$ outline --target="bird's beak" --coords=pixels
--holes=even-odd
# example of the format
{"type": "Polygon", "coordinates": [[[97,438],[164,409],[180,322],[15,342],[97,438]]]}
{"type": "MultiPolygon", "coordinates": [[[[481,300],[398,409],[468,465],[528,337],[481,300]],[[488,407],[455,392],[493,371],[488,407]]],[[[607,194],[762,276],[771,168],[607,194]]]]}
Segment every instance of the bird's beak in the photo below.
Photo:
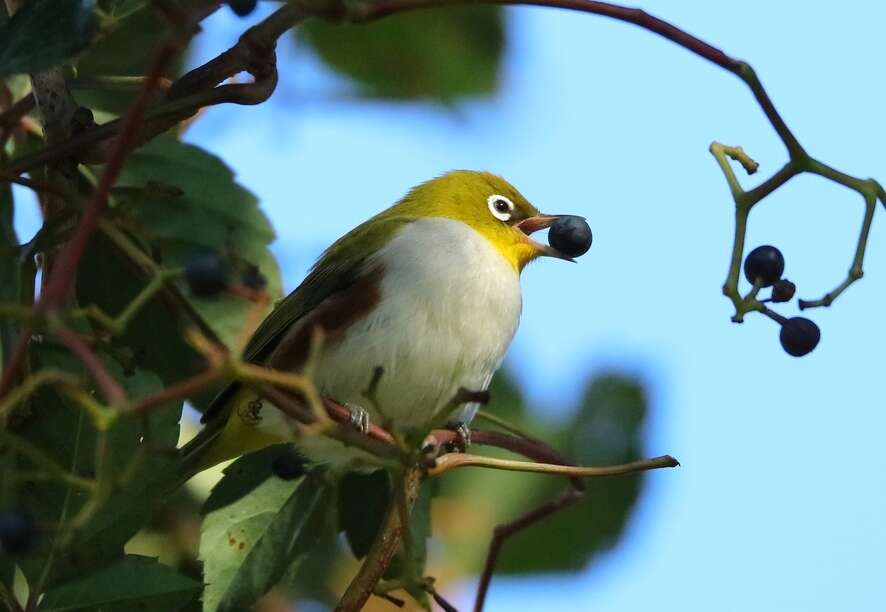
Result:
{"type": "MultiPolygon", "coordinates": [[[[539,214],[525,219],[515,226],[528,236],[535,232],[549,227],[559,219],[561,215],[552,215],[540,213],[539,214]]],[[[547,244],[543,244],[528,238],[528,242],[535,248],[539,255],[562,259],[567,261],[576,262],[573,258],[565,255],[547,244]]]]}

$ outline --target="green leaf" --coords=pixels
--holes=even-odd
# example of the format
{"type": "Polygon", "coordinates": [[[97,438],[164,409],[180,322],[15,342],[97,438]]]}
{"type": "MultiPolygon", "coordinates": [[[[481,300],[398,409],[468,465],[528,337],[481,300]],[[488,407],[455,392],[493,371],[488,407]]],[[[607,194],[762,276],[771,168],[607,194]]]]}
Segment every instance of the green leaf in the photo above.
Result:
{"type": "Polygon", "coordinates": [[[382,469],[366,474],[353,472],[346,474],[341,480],[338,487],[338,505],[339,527],[344,533],[354,556],[361,559],[365,556],[381,526],[391,497],[391,488],[388,473],[382,469]]]}
{"type": "Polygon", "coordinates": [[[97,30],[97,21],[93,10],[94,2],[90,0],[30,0],[0,27],[0,75],[39,71],[62,63],[86,47],[97,30]]]}
{"type": "MultiPolygon", "coordinates": [[[[278,265],[267,247],[275,236],[269,221],[258,207],[255,196],[235,182],[233,172],[217,157],[198,147],[180,142],[171,137],[160,137],[130,155],[114,191],[120,221],[146,244],[151,252],[168,268],[183,267],[191,256],[206,249],[218,251],[232,261],[236,274],[241,274],[252,265],[256,265],[268,281],[267,290],[274,299],[282,294],[278,265]]],[[[222,295],[211,298],[188,297],[195,309],[224,341],[230,343],[240,334],[244,319],[254,304],[234,295],[222,295]]],[[[188,295],[188,289],[181,283],[182,292],[188,295]]]]}
{"type": "MultiPolygon", "coordinates": [[[[643,479],[642,474],[601,479],[586,479],[587,490],[579,503],[522,532],[508,541],[503,550],[499,565],[501,572],[567,571],[581,569],[595,556],[611,548],[618,542],[640,492],[643,479]]],[[[586,465],[611,465],[637,460],[643,456],[643,431],[647,410],[644,390],[636,380],[620,375],[611,374],[598,377],[589,385],[575,419],[562,429],[553,446],[563,451],[566,456],[586,465]]],[[[536,489],[531,503],[524,510],[553,499],[564,486],[564,481],[556,479],[544,479],[536,489]]]]}
{"type": "MultiPolygon", "coordinates": [[[[125,331],[118,339],[119,345],[135,367],[154,372],[168,385],[205,370],[205,359],[184,340],[184,323],[178,309],[185,298],[175,301],[166,294],[156,296],[145,304],[131,320],[125,331]]],[[[102,234],[96,234],[91,240],[80,266],[76,281],[77,300],[82,305],[94,305],[114,317],[122,312],[148,282],[146,275],[129,261],[128,256],[102,234]]],[[[200,395],[196,403],[201,405],[212,398],[212,391],[200,395]]]]}
{"type": "Polygon", "coordinates": [[[202,508],[201,512],[205,515],[230,505],[251,493],[266,480],[274,476],[273,467],[274,460],[279,456],[293,452],[291,444],[277,444],[242,456],[223,469],[224,476],[212,489],[202,508]]]}
{"type": "Polygon", "coordinates": [[[331,504],[330,487],[309,476],[299,480],[289,481],[273,478],[265,480],[250,494],[229,505],[210,512],[205,518],[201,534],[200,557],[204,564],[204,574],[207,585],[203,597],[203,609],[207,612],[245,610],[281,580],[289,567],[307,553],[323,532],[322,527],[331,504]]]}
{"type": "Polygon", "coordinates": [[[135,610],[142,612],[176,612],[192,601],[202,588],[201,584],[176,572],[173,568],[160,564],[154,559],[130,555],[118,562],[88,574],[57,585],[45,593],[39,608],[40,612],[71,612],[76,611],[127,612],[135,610]]]}
{"type": "Polygon", "coordinates": [[[298,32],[330,67],[355,81],[364,93],[375,96],[399,98],[430,98],[449,103],[461,97],[484,95],[493,92],[497,86],[505,37],[503,11],[497,7],[464,7],[417,11],[390,17],[368,25],[336,25],[316,20],[305,24],[298,32]]]}

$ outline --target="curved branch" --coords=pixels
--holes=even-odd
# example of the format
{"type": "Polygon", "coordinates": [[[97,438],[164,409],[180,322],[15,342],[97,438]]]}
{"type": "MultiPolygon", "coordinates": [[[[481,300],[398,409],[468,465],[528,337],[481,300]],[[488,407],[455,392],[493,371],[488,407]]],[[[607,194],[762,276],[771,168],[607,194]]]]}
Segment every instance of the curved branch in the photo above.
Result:
{"type": "Polygon", "coordinates": [[[748,86],[758,104],[793,158],[805,156],[805,151],[777,110],[765,89],[751,66],[746,62],[733,58],[718,48],[661,19],[641,10],[593,0],[381,0],[377,2],[356,3],[348,7],[346,19],[355,23],[377,20],[388,16],[420,9],[461,5],[524,5],[557,8],[599,15],[635,25],[650,32],[657,34],[702,58],[736,75],[748,86]]]}

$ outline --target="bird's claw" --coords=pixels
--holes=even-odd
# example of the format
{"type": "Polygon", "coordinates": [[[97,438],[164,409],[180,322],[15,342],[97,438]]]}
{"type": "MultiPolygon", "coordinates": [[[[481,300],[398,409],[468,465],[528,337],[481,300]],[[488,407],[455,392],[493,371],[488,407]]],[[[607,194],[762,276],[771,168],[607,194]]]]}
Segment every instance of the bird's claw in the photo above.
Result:
{"type": "Polygon", "coordinates": [[[349,422],[351,426],[364,435],[369,432],[370,420],[368,411],[360,406],[348,403],[345,406],[349,412],[350,417],[349,422]]]}
{"type": "Polygon", "coordinates": [[[461,452],[464,453],[471,444],[471,431],[469,427],[466,423],[461,422],[453,425],[452,428],[456,435],[456,439],[449,444],[450,447],[457,452],[461,452]]]}

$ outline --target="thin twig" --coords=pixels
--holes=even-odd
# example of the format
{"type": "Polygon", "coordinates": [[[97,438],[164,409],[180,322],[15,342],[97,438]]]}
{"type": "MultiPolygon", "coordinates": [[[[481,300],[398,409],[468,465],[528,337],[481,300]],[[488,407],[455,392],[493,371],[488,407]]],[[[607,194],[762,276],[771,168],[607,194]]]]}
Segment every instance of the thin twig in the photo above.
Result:
{"type": "Polygon", "coordinates": [[[566,476],[583,478],[613,476],[628,474],[656,469],[677,467],[680,463],[669,455],[617,465],[596,467],[582,466],[575,466],[493,458],[464,453],[448,453],[437,458],[434,466],[430,467],[427,472],[431,476],[437,476],[453,469],[464,467],[482,467],[500,470],[533,473],[558,474],[566,476]]]}
{"type": "Polygon", "coordinates": [[[106,399],[111,405],[122,406],[127,402],[127,395],[101,361],[97,354],[75,333],[60,324],[56,324],[53,330],[54,334],[81,360],[84,366],[88,369],[98,385],[106,399]]]}
{"type": "Polygon", "coordinates": [[[0,442],[8,446],[27,458],[42,470],[59,480],[84,491],[93,492],[96,487],[95,483],[69,472],[60,466],[40,449],[24,439],[4,429],[0,429],[0,442]]]}
{"type": "Polygon", "coordinates": [[[50,183],[12,174],[0,173],[0,184],[5,183],[14,183],[26,187],[39,194],[43,193],[47,193],[62,197],[67,195],[64,190],[50,183]]]}
{"type": "Polygon", "coordinates": [[[526,513],[513,521],[499,525],[494,529],[483,570],[480,579],[473,612],[482,612],[491,581],[502,546],[508,538],[525,529],[576,503],[582,497],[582,493],[573,488],[569,488],[555,499],[540,506],[526,513]]]}

